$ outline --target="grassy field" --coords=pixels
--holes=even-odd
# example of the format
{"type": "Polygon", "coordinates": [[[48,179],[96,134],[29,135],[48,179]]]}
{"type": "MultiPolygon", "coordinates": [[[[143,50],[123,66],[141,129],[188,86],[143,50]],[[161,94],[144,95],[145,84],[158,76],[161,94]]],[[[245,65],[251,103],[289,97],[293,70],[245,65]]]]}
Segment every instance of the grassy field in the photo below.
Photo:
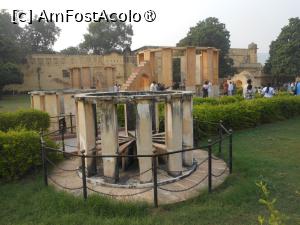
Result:
{"type": "Polygon", "coordinates": [[[300,224],[300,117],[290,120],[261,126],[256,128],[237,132],[234,135],[234,173],[217,189],[212,194],[204,193],[196,198],[183,203],[164,206],[154,209],[148,204],[131,204],[118,202],[96,196],[90,196],[86,202],[80,197],[74,197],[63,192],[58,193],[52,187],[43,187],[42,176],[38,174],[18,182],[7,184],[1,184],[0,189],[0,224],[60,224],[64,225],[69,224],[166,224],[172,225],[177,224],[222,224],[231,225],[258,224],[256,216],[267,213],[266,209],[258,203],[259,195],[255,182],[262,179],[268,183],[273,197],[277,198],[276,206],[284,216],[284,223],[293,225],[300,224]]]}
{"type": "Polygon", "coordinates": [[[13,96],[3,96],[1,100],[0,98],[0,112],[5,112],[16,111],[20,109],[23,109],[30,108],[30,96],[28,95],[17,95],[13,96]]]}

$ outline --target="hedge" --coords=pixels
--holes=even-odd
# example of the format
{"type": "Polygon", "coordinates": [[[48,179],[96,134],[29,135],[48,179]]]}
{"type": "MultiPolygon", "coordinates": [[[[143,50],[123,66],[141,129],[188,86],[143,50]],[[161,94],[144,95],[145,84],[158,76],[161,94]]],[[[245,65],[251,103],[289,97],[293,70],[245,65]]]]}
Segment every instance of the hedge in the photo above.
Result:
{"type": "MultiPolygon", "coordinates": [[[[7,132],[0,131],[0,179],[5,181],[14,180],[22,177],[32,170],[37,168],[41,166],[42,162],[41,158],[40,145],[40,138],[39,133],[35,131],[21,130],[15,131],[11,130],[7,132]]],[[[49,156],[52,160],[56,160],[62,157],[54,153],[48,153],[48,158],[49,156]]],[[[47,139],[46,142],[47,146],[53,147],[57,147],[55,143],[47,139]]]]}
{"type": "Polygon", "coordinates": [[[208,104],[213,105],[228,104],[243,101],[244,99],[243,97],[239,95],[234,95],[236,96],[224,96],[217,98],[210,97],[208,98],[194,97],[193,100],[193,104],[195,105],[208,104]]]}
{"type": "Polygon", "coordinates": [[[225,105],[210,105],[206,104],[198,105],[194,105],[193,113],[194,119],[194,129],[195,137],[200,137],[207,133],[211,133],[216,130],[216,126],[209,122],[217,122],[222,120],[225,126],[231,128],[235,130],[243,129],[253,127],[260,124],[268,123],[290,118],[294,116],[300,115],[300,97],[292,96],[284,96],[282,97],[276,97],[268,99],[266,98],[261,98],[250,100],[246,100],[238,102],[225,105]]]}
{"type": "Polygon", "coordinates": [[[0,131],[7,131],[11,129],[18,129],[22,128],[30,130],[40,131],[40,129],[41,129],[45,130],[49,128],[50,123],[50,119],[48,114],[44,112],[36,110],[30,109],[28,110],[22,110],[15,112],[4,112],[0,113],[0,131]]]}

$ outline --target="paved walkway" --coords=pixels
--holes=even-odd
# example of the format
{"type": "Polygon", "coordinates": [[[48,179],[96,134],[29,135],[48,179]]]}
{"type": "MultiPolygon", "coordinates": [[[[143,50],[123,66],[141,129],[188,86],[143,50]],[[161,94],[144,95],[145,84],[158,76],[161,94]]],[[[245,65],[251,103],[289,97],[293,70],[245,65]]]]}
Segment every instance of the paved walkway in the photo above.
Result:
{"type": "MultiPolygon", "coordinates": [[[[197,167],[197,169],[192,174],[178,181],[168,184],[160,186],[158,190],[158,204],[166,204],[184,201],[199,195],[200,192],[208,189],[208,181],[207,177],[208,171],[208,163],[207,160],[197,167]]],[[[77,169],[80,164],[80,158],[73,158],[62,161],[58,166],[66,170],[76,170],[74,171],[62,171],[57,167],[52,169],[50,176],[49,184],[53,185],[58,189],[73,193],[75,195],[82,195],[82,181],[78,174],[77,169]],[[59,184],[70,189],[66,189],[65,189],[56,184],[59,184]],[[75,188],[79,188],[75,190],[69,190],[75,188]]],[[[153,203],[153,188],[118,188],[99,185],[88,182],[87,185],[90,190],[88,190],[88,195],[95,193],[92,189],[97,192],[101,192],[108,196],[115,195],[118,195],[113,197],[121,200],[142,201],[153,203]]],[[[214,158],[212,161],[212,172],[215,176],[212,179],[213,188],[223,183],[229,172],[225,162],[220,159],[214,158]]],[[[198,163],[201,162],[207,158],[207,152],[202,150],[194,151],[194,156],[198,163]]],[[[162,180],[163,173],[160,173],[158,177],[162,180]]]]}

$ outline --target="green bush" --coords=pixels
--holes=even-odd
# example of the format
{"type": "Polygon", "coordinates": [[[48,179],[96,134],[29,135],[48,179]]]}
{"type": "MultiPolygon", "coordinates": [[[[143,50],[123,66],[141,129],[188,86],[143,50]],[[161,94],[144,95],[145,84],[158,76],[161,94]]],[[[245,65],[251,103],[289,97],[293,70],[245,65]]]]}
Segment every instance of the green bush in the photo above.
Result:
{"type": "Polygon", "coordinates": [[[292,96],[295,94],[285,91],[280,91],[276,93],[276,96],[282,96],[280,97],[287,96],[292,96]]]}
{"type": "Polygon", "coordinates": [[[22,128],[30,130],[40,131],[40,129],[47,130],[50,124],[50,119],[48,114],[44,112],[36,110],[28,109],[30,110],[22,110],[15,112],[4,112],[0,113],[0,131],[7,131],[11,129],[18,129],[22,128]]]}
{"type": "Polygon", "coordinates": [[[212,97],[206,98],[194,97],[193,100],[193,104],[195,105],[208,104],[213,105],[228,104],[242,101],[245,99],[241,96],[237,95],[233,96],[223,96],[218,98],[214,98],[212,97]]]}
{"type": "MultiPolygon", "coordinates": [[[[0,131],[0,179],[7,181],[17,179],[22,177],[32,170],[42,165],[40,146],[40,138],[39,134],[35,131],[21,130],[15,131],[11,130],[7,132],[0,131]]],[[[55,160],[61,158],[54,153],[49,153],[48,155],[51,159],[55,160]]],[[[47,146],[52,147],[56,147],[55,142],[46,139],[47,146]]]]}
{"type": "Polygon", "coordinates": [[[235,130],[253,127],[259,124],[274,122],[280,120],[287,119],[300,114],[300,97],[295,97],[283,96],[285,97],[263,98],[242,101],[224,105],[211,105],[205,104],[195,105],[193,110],[194,122],[194,129],[195,139],[198,140],[202,136],[208,135],[216,133],[217,125],[213,123],[222,120],[225,126],[235,130]]]}

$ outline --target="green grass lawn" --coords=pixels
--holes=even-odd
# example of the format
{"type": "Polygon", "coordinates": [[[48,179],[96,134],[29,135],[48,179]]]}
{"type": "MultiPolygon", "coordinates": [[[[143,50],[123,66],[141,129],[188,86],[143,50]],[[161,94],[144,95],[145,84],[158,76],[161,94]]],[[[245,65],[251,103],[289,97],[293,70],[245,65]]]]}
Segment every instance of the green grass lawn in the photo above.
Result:
{"type": "Polygon", "coordinates": [[[60,224],[64,225],[69,224],[168,224],[224,224],[228,225],[249,224],[257,224],[257,216],[267,213],[266,209],[258,203],[259,195],[255,182],[262,179],[268,183],[273,197],[277,198],[276,206],[285,217],[284,223],[293,225],[300,224],[300,166],[300,117],[291,120],[260,126],[256,128],[234,133],[234,172],[224,183],[211,194],[205,193],[196,198],[183,203],[164,206],[154,209],[151,205],[143,204],[131,204],[118,202],[95,196],[90,196],[86,202],[80,197],[74,197],[66,193],[56,192],[53,188],[44,186],[40,174],[15,183],[0,185],[0,224],[60,224]]]}
{"type": "Polygon", "coordinates": [[[2,98],[0,100],[0,112],[9,112],[16,111],[20,109],[23,109],[30,108],[30,96],[28,95],[16,95],[12,96],[2,96],[2,98]]]}

